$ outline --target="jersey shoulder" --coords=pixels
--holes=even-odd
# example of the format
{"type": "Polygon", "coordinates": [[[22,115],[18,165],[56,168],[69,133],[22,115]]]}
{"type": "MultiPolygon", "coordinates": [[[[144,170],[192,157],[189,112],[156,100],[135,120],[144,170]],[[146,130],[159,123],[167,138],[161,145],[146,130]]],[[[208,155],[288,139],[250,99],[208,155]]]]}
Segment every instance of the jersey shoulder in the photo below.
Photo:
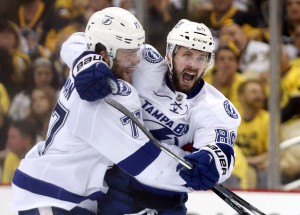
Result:
{"type": "Polygon", "coordinates": [[[199,99],[198,103],[197,108],[201,109],[201,111],[197,111],[198,114],[202,115],[202,117],[207,123],[218,126],[224,126],[229,125],[232,127],[237,127],[240,123],[241,118],[238,111],[231,102],[231,101],[227,99],[224,95],[211,85],[206,82],[199,95],[198,99],[199,99]]]}
{"type": "Polygon", "coordinates": [[[135,68],[133,74],[133,79],[132,83],[136,88],[139,91],[146,88],[157,89],[163,82],[166,73],[168,69],[168,67],[164,59],[158,51],[152,46],[147,44],[140,49],[140,62],[135,68]]]}
{"type": "Polygon", "coordinates": [[[137,90],[129,83],[123,80],[119,79],[118,80],[118,86],[119,90],[117,93],[110,95],[110,97],[119,102],[128,108],[133,108],[140,107],[140,101],[137,90]]]}
{"type": "Polygon", "coordinates": [[[85,34],[82,32],[78,32],[74,33],[63,43],[61,48],[60,55],[62,59],[67,65],[70,68],[72,68],[73,63],[77,57],[78,58],[84,51],[87,51],[87,48],[85,38],[85,34]]]}

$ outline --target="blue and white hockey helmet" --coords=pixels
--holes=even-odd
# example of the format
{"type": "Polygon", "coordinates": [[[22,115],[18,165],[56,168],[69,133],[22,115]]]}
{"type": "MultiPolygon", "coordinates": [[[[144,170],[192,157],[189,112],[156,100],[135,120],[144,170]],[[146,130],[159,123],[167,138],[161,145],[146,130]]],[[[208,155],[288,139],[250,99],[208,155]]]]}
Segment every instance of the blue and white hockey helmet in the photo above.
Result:
{"type": "Polygon", "coordinates": [[[191,21],[185,19],[181,19],[176,25],[169,33],[167,39],[166,59],[169,59],[171,61],[169,66],[172,71],[172,59],[178,48],[178,47],[183,46],[188,48],[197,50],[209,53],[208,58],[208,65],[206,68],[206,70],[213,65],[213,60],[215,45],[211,32],[207,26],[202,23],[191,22],[191,21]]]}
{"type": "Polygon", "coordinates": [[[115,58],[118,49],[136,49],[141,47],[145,42],[145,32],[142,26],[135,16],[128,11],[124,9],[117,7],[109,7],[104,9],[93,14],[90,18],[86,27],[85,32],[85,36],[88,50],[95,51],[96,44],[100,43],[106,47],[107,53],[111,58],[115,58]]]}

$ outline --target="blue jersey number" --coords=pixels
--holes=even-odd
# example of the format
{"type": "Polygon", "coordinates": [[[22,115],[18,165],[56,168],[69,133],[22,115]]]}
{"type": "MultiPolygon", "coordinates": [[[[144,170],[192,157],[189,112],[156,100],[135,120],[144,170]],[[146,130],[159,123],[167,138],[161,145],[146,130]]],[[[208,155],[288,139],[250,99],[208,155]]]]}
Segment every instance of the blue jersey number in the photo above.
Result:
{"type": "MultiPolygon", "coordinates": [[[[123,125],[127,125],[129,123],[131,127],[132,132],[132,136],[133,138],[137,138],[139,134],[138,135],[138,130],[137,125],[127,116],[125,116],[121,118],[121,121],[123,125]]],[[[141,110],[138,110],[133,113],[134,114],[136,118],[140,119],[141,116],[140,111],[141,110]]]]}
{"type": "Polygon", "coordinates": [[[52,143],[55,137],[55,136],[62,127],[64,124],[69,113],[69,110],[64,107],[60,102],[59,99],[52,113],[51,119],[52,121],[54,117],[54,120],[52,124],[51,122],[51,127],[48,133],[48,135],[46,139],[45,148],[42,154],[45,154],[46,151],[52,143]]]}

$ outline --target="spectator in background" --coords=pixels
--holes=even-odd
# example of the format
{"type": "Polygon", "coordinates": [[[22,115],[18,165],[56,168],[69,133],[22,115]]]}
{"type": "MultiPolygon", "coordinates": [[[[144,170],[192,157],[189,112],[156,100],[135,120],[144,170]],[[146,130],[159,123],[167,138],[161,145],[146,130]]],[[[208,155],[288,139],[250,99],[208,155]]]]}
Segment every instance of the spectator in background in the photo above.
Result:
{"type": "MultiPolygon", "coordinates": [[[[298,57],[292,60],[291,61],[286,50],[282,48],[281,61],[281,75],[280,86],[281,92],[280,96],[281,118],[281,136],[282,140],[284,140],[295,137],[300,135],[300,129],[299,131],[300,123],[300,68],[299,70],[300,62],[300,58],[298,57]]],[[[269,71],[263,73],[261,77],[265,86],[267,93],[266,95],[269,96],[270,92],[269,71]]],[[[296,36],[295,39],[295,44],[300,47],[299,40],[296,36]]],[[[300,34],[300,25],[298,28],[300,34]]]]}
{"type": "Polygon", "coordinates": [[[212,32],[214,37],[218,37],[220,29],[225,25],[228,20],[232,20],[232,22],[237,24],[243,27],[246,31],[248,36],[253,39],[260,37],[260,30],[256,27],[258,27],[258,22],[255,16],[248,12],[240,10],[235,4],[233,0],[210,0],[212,6],[211,10],[205,11],[201,14],[195,12],[191,17],[192,20],[198,22],[203,23],[209,27],[212,32]]]}
{"type": "Polygon", "coordinates": [[[2,178],[2,174],[4,159],[6,155],[8,152],[7,143],[6,145],[7,140],[8,130],[10,121],[7,115],[3,113],[0,106],[0,179],[2,178]]]}
{"type": "Polygon", "coordinates": [[[242,27],[237,24],[233,23],[228,23],[221,28],[220,33],[219,42],[219,46],[228,46],[232,48],[239,57],[239,70],[247,76],[254,76],[257,78],[261,73],[269,70],[269,49],[270,51],[269,45],[263,42],[252,40],[247,37],[246,32],[242,28],[242,27]]]}
{"type": "Polygon", "coordinates": [[[31,100],[30,99],[31,93],[34,88],[43,88],[49,86],[53,87],[56,91],[58,89],[57,82],[57,75],[54,69],[51,61],[45,58],[37,58],[34,63],[31,72],[28,74],[27,89],[22,91],[16,95],[13,99],[9,114],[12,119],[15,120],[25,119],[29,113],[31,100]]]}
{"type": "Polygon", "coordinates": [[[10,98],[11,100],[17,92],[16,86],[14,86],[13,76],[14,72],[14,68],[12,60],[12,55],[11,55],[9,50],[5,48],[1,47],[0,48],[0,83],[1,81],[7,90],[7,91],[10,98]]]}
{"type": "Polygon", "coordinates": [[[24,158],[25,154],[33,147],[35,141],[36,135],[34,126],[28,121],[15,121],[17,122],[12,122],[9,127],[8,133],[7,144],[9,150],[10,150],[6,156],[5,157],[2,178],[2,183],[6,184],[10,184],[15,171],[19,164],[21,159],[24,158]]]}
{"type": "Polygon", "coordinates": [[[17,24],[21,31],[25,33],[29,31],[34,34],[34,38],[37,40],[40,45],[44,45],[48,31],[51,29],[57,27],[54,25],[59,25],[61,24],[58,20],[54,10],[54,2],[45,0],[18,0],[16,5],[12,5],[7,12],[6,18],[12,21],[17,24]]]}
{"type": "Polygon", "coordinates": [[[10,99],[7,91],[4,85],[0,82],[0,108],[2,113],[7,114],[8,114],[8,111],[10,107],[10,99]]]}
{"type": "Polygon", "coordinates": [[[112,3],[113,0],[90,0],[90,2],[87,9],[85,13],[85,20],[89,20],[89,19],[93,13],[96,13],[94,12],[99,11],[105,8],[113,6],[112,3]]]}
{"type": "Polygon", "coordinates": [[[284,184],[292,182],[299,179],[300,177],[300,161],[299,163],[300,157],[300,146],[299,144],[295,144],[295,145],[289,147],[281,151],[280,158],[280,162],[281,176],[281,182],[284,184]]]}
{"type": "Polygon", "coordinates": [[[13,66],[13,71],[4,71],[10,73],[9,77],[12,81],[13,86],[17,89],[17,91],[22,89],[23,86],[24,88],[25,77],[29,67],[31,63],[29,56],[22,51],[22,37],[20,34],[20,29],[12,22],[1,18],[0,23],[0,48],[3,48],[7,50],[10,54],[12,58],[13,66]]]}
{"type": "Polygon", "coordinates": [[[234,51],[227,46],[220,47],[216,50],[215,57],[215,65],[211,72],[206,75],[204,79],[216,88],[232,102],[239,112],[241,111],[240,104],[238,97],[238,88],[240,84],[244,82],[246,78],[238,72],[238,58],[235,54],[234,51]]]}
{"type": "Polygon", "coordinates": [[[226,181],[222,183],[224,185],[231,188],[245,189],[249,189],[253,183],[252,181],[256,179],[256,174],[253,168],[249,167],[246,156],[245,156],[240,148],[240,147],[235,144],[234,146],[235,154],[236,154],[235,161],[235,165],[231,175],[226,181]]]}
{"type": "Polygon", "coordinates": [[[89,0],[56,0],[55,3],[55,10],[58,11],[58,15],[63,19],[65,19],[69,21],[75,21],[73,20],[82,21],[84,16],[84,15],[86,11],[89,6],[90,2],[89,0]]]}
{"type": "Polygon", "coordinates": [[[286,0],[285,2],[284,0],[285,16],[283,19],[283,35],[287,37],[291,37],[295,30],[296,25],[300,25],[300,0],[286,0]]]}
{"type": "Polygon", "coordinates": [[[282,68],[282,77],[281,81],[282,95],[281,104],[282,110],[281,114],[282,120],[283,140],[295,137],[300,135],[300,128],[299,130],[300,122],[300,55],[299,57],[300,49],[300,25],[296,26],[293,34],[293,38],[294,44],[298,52],[298,56],[293,60],[288,62],[288,66],[286,68],[282,68]]]}
{"type": "Polygon", "coordinates": [[[47,87],[39,88],[35,88],[31,93],[31,102],[29,114],[27,117],[28,120],[33,122],[32,123],[35,127],[37,135],[37,141],[41,141],[46,139],[46,133],[48,128],[49,120],[51,116],[52,111],[55,105],[57,98],[57,93],[52,87],[48,86],[47,87]]]}
{"type": "Polygon", "coordinates": [[[237,139],[236,144],[239,146],[246,158],[249,166],[249,168],[254,168],[256,175],[256,180],[254,180],[252,185],[249,184],[249,188],[266,188],[266,181],[267,173],[266,175],[268,156],[268,140],[269,134],[268,130],[269,126],[269,113],[263,109],[265,101],[265,96],[263,86],[259,80],[248,80],[241,84],[238,90],[239,98],[241,105],[242,111],[241,116],[242,120],[239,129],[238,127],[237,139]]]}
{"type": "MultiPolygon", "coordinates": [[[[282,141],[286,140],[300,136],[300,70],[300,59],[299,54],[296,58],[291,61],[286,62],[288,58],[285,61],[288,66],[282,68],[281,89],[282,94],[281,101],[281,129],[281,135],[282,141]]],[[[280,158],[280,165],[282,177],[282,183],[288,183],[296,180],[300,178],[300,144],[295,144],[281,151],[280,158]]],[[[300,48],[300,25],[295,27],[293,34],[293,40],[296,47],[299,52],[300,48]]]]}
{"type": "Polygon", "coordinates": [[[66,65],[62,60],[60,56],[60,53],[61,47],[63,43],[71,34],[81,30],[79,25],[70,25],[57,32],[59,33],[55,36],[55,40],[52,44],[54,45],[52,55],[50,59],[53,64],[53,65],[58,77],[57,80],[58,88],[62,87],[69,74],[69,69],[66,65]]]}
{"type": "Polygon", "coordinates": [[[175,7],[175,5],[172,1],[168,0],[147,0],[148,20],[148,28],[146,28],[149,42],[148,43],[152,45],[161,53],[165,53],[166,47],[165,41],[160,38],[166,38],[169,32],[182,17],[184,7],[181,8],[175,7]]]}

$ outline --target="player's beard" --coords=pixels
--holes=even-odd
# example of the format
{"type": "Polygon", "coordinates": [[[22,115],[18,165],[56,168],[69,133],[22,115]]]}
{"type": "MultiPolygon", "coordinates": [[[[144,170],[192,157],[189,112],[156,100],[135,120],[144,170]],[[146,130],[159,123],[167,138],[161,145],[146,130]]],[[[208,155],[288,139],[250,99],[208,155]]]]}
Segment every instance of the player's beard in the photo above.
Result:
{"type": "Polygon", "coordinates": [[[131,83],[132,77],[133,67],[131,66],[123,66],[116,61],[115,60],[112,68],[112,70],[115,76],[119,79],[121,79],[129,83],[131,83]]]}
{"type": "Polygon", "coordinates": [[[187,69],[187,68],[180,72],[178,72],[175,66],[174,64],[174,66],[172,80],[174,89],[177,91],[184,93],[188,95],[189,93],[193,91],[196,86],[200,81],[202,79],[203,73],[198,77],[198,72],[199,74],[198,68],[197,70],[187,69]],[[195,72],[195,76],[192,81],[191,84],[187,85],[183,83],[182,78],[183,74],[187,71],[193,71],[195,72]]]}

